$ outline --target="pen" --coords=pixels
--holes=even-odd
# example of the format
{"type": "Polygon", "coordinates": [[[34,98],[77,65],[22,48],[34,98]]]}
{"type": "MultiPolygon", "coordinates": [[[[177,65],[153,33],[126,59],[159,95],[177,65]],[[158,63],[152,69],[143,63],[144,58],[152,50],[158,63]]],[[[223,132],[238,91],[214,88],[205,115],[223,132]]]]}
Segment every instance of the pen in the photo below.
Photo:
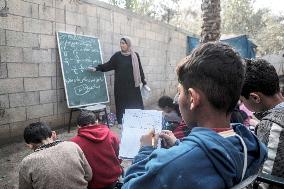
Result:
{"type": "Polygon", "coordinates": [[[152,136],[152,147],[154,147],[155,143],[155,129],[152,136]]]}

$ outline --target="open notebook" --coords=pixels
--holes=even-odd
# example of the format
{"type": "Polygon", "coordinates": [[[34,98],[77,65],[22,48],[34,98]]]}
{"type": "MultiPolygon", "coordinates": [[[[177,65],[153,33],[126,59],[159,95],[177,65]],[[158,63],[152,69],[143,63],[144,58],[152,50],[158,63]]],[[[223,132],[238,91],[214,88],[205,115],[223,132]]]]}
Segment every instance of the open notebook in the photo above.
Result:
{"type": "Polygon", "coordinates": [[[140,148],[140,138],[142,135],[147,133],[153,128],[155,129],[155,133],[160,133],[162,129],[162,111],[152,110],[129,109],[126,109],[123,118],[122,134],[120,146],[119,157],[125,159],[132,159],[138,152],[140,148]]]}

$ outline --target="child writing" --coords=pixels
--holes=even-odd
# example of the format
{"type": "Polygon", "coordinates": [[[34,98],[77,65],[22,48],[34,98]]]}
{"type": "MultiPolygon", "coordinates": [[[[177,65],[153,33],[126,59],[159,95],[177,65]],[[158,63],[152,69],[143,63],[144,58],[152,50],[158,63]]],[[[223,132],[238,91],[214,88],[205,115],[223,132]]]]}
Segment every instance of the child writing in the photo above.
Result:
{"type": "Polygon", "coordinates": [[[172,131],[175,136],[179,139],[180,139],[189,134],[190,130],[182,120],[181,117],[178,104],[174,102],[172,98],[168,96],[163,96],[158,100],[158,104],[159,108],[163,111],[163,118],[162,122],[163,130],[168,130],[172,131]]]}

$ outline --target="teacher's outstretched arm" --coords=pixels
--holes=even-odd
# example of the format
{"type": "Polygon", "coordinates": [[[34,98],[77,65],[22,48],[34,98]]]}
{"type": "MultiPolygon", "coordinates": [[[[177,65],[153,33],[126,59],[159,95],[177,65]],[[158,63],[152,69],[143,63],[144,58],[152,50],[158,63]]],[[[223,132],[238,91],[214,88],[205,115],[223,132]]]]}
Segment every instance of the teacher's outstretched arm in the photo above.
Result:
{"type": "Polygon", "coordinates": [[[115,62],[115,58],[116,60],[115,55],[117,54],[114,54],[110,59],[109,61],[103,64],[100,64],[95,67],[88,67],[87,70],[93,72],[99,71],[103,72],[112,71],[110,70],[114,70],[116,69],[115,62]]]}
{"type": "Polygon", "coordinates": [[[138,60],[140,73],[141,79],[141,83],[142,81],[143,85],[146,85],[147,83],[145,79],[145,77],[144,73],[140,59],[140,57],[138,53],[136,51],[136,53],[138,60]]]}

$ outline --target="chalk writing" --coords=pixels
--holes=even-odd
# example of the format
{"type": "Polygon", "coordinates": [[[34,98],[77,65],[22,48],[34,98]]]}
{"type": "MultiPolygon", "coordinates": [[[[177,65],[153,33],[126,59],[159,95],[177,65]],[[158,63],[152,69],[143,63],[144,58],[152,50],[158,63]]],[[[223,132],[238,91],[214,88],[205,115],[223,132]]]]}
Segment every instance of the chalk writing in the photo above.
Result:
{"type": "Polygon", "coordinates": [[[58,32],[58,40],[61,62],[62,69],[65,86],[65,90],[67,98],[67,102],[69,107],[79,106],[83,106],[85,104],[91,104],[104,102],[108,102],[108,93],[104,74],[101,72],[95,72],[95,73],[88,71],[88,67],[94,67],[102,63],[102,60],[99,42],[98,38],[92,37],[58,32]]]}

